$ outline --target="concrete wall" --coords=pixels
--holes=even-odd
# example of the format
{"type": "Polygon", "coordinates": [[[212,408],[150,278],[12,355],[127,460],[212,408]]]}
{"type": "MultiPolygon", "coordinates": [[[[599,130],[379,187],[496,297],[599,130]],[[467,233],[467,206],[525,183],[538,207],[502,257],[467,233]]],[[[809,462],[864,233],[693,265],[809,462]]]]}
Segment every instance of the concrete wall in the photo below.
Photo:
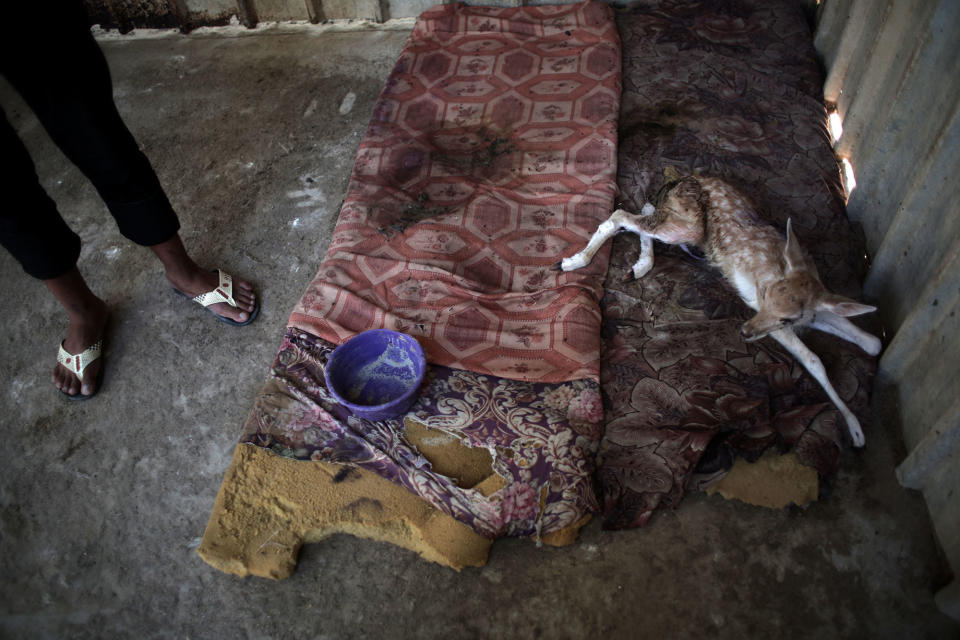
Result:
{"type": "MultiPolygon", "coordinates": [[[[433,5],[457,0],[83,0],[91,17],[91,23],[106,28],[117,28],[124,33],[134,28],[179,28],[184,31],[203,26],[226,25],[234,15],[244,25],[254,28],[259,22],[306,21],[317,23],[326,20],[349,19],[363,19],[381,22],[391,19],[415,17],[433,5]]],[[[471,0],[466,3],[493,6],[516,6],[536,4],[563,4],[572,0],[471,0]]],[[[818,0],[795,0],[813,14],[818,0]]],[[[625,0],[606,0],[611,3],[626,4],[625,0]]]]}
{"type": "MultiPolygon", "coordinates": [[[[253,27],[262,22],[307,21],[317,23],[327,20],[350,19],[364,19],[379,22],[394,18],[414,17],[440,0],[83,0],[92,22],[104,28],[117,28],[123,33],[135,28],[179,28],[185,32],[201,26],[215,26],[227,24],[234,15],[244,26],[253,27]]],[[[520,4],[520,0],[505,0],[508,4],[520,4]]],[[[493,0],[495,4],[504,0],[493,0]]]]}
{"type": "MultiPolygon", "coordinates": [[[[349,19],[363,19],[381,22],[391,19],[415,17],[431,6],[458,0],[83,0],[91,17],[91,23],[106,28],[117,28],[124,33],[134,28],[179,28],[184,31],[203,26],[226,25],[234,15],[244,25],[254,28],[259,22],[308,21],[316,23],[326,20],[349,19]]],[[[514,6],[544,4],[564,4],[574,0],[468,0],[467,4],[481,4],[489,6],[514,6]]],[[[818,0],[797,0],[813,16],[818,0]]],[[[605,0],[611,3],[628,4],[630,0],[605,0]]]]}
{"type": "MultiPolygon", "coordinates": [[[[904,441],[908,454],[896,471],[903,486],[923,491],[938,537],[956,576],[960,574],[960,203],[956,189],[960,166],[960,3],[955,0],[827,0],[819,11],[816,44],[828,71],[825,99],[835,104],[844,125],[835,151],[852,162],[857,184],[848,201],[848,215],[862,223],[872,261],[864,291],[879,303],[889,343],[880,362],[880,376],[897,388],[904,441]]],[[[938,606],[960,620],[960,582],[956,580],[938,594],[938,606]]]]}
{"type": "MultiPolygon", "coordinates": [[[[253,27],[261,22],[308,21],[316,23],[326,20],[361,19],[383,22],[390,19],[415,17],[431,6],[456,0],[83,0],[93,23],[105,28],[117,28],[123,33],[135,28],[179,28],[184,31],[203,26],[226,25],[234,15],[244,26],[253,27]]],[[[520,6],[524,4],[563,4],[569,0],[475,0],[467,4],[482,4],[492,6],[520,6]]],[[[797,0],[808,4],[814,0],[797,0]]]]}

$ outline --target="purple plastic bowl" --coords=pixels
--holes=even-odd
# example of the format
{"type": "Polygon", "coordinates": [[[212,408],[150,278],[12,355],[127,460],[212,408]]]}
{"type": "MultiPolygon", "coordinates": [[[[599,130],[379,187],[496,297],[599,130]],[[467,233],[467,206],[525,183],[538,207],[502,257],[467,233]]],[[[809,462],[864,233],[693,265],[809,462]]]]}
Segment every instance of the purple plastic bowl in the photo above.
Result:
{"type": "Polygon", "coordinates": [[[426,361],[423,350],[415,338],[405,334],[386,329],[378,329],[362,332],[334,349],[327,362],[324,372],[327,387],[337,401],[358,417],[370,420],[381,420],[396,417],[407,412],[415,400],[426,371],[426,361]]]}

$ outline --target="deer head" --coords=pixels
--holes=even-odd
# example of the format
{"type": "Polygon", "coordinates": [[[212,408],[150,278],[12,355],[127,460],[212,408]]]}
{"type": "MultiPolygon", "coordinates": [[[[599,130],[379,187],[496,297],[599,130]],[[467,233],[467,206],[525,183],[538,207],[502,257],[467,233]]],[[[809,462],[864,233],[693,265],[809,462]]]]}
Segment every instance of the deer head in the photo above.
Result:
{"type": "Polygon", "coordinates": [[[755,341],[778,329],[808,325],[815,319],[818,312],[829,312],[846,318],[875,311],[876,307],[859,303],[851,299],[829,292],[820,281],[815,268],[805,257],[788,220],[787,227],[787,238],[783,254],[783,278],[773,282],[758,291],[759,310],[755,316],[742,325],[741,332],[747,341],[755,341]]]}

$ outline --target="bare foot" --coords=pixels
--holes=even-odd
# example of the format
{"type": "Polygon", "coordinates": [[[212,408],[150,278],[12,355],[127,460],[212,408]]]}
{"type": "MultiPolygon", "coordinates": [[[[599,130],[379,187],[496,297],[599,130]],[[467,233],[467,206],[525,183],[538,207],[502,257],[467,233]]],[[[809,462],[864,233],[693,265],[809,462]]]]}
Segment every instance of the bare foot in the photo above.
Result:
{"type": "MultiPolygon", "coordinates": [[[[238,322],[244,322],[248,320],[256,305],[256,297],[252,285],[244,280],[234,279],[233,284],[233,297],[237,304],[236,308],[225,302],[211,305],[207,308],[219,315],[238,322]]],[[[185,275],[179,275],[175,278],[168,273],[168,279],[172,286],[190,297],[196,296],[214,290],[219,284],[217,271],[208,271],[196,269],[185,275]]]]}
{"type": "MultiPolygon", "coordinates": [[[[79,354],[103,338],[108,315],[108,307],[101,299],[95,298],[82,305],[72,306],[69,310],[70,319],[63,345],[65,350],[71,354],[79,354]]],[[[79,394],[88,396],[95,393],[97,376],[103,364],[102,358],[97,358],[84,369],[82,383],[74,373],[58,363],[52,373],[52,383],[61,391],[72,396],[79,394]]]]}
{"type": "MultiPolygon", "coordinates": [[[[202,270],[188,254],[179,235],[175,233],[170,239],[150,247],[164,266],[167,278],[174,288],[192,298],[214,290],[219,284],[217,271],[202,270]]],[[[247,322],[255,308],[255,295],[251,284],[242,280],[234,280],[233,296],[237,306],[233,307],[227,303],[219,303],[211,305],[207,308],[219,315],[239,323],[247,322]]]]}

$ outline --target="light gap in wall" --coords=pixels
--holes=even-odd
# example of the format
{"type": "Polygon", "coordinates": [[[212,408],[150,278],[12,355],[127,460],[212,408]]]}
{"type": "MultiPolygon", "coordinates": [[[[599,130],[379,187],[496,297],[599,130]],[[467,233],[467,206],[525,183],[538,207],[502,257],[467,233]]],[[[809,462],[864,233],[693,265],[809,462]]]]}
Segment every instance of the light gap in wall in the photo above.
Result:
{"type": "Polygon", "coordinates": [[[843,180],[847,198],[848,199],[853,190],[856,188],[856,181],[853,167],[849,159],[845,157],[841,157],[841,162],[843,169],[843,180]]]}
{"type": "Polygon", "coordinates": [[[838,112],[834,110],[830,112],[828,119],[828,126],[834,145],[841,138],[843,131],[842,120],[838,112]]]}

